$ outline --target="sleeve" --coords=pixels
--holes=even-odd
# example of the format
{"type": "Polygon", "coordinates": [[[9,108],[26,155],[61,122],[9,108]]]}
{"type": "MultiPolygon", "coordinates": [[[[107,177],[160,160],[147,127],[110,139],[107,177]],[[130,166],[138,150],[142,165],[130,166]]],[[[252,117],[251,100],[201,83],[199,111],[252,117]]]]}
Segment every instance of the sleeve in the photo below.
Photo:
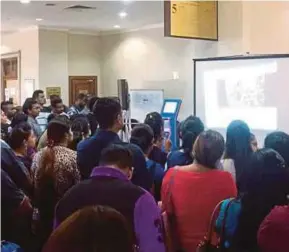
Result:
{"type": "Polygon", "coordinates": [[[138,241],[140,249],[140,252],[153,252],[151,251],[165,252],[165,247],[163,233],[162,223],[159,209],[155,202],[153,197],[146,191],[138,200],[136,203],[134,211],[134,224],[136,237],[138,241]]]}
{"type": "Polygon", "coordinates": [[[77,159],[76,152],[74,152],[74,156],[72,162],[72,171],[75,183],[75,184],[79,182],[80,182],[81,178],[77,163],[77,159]]]}

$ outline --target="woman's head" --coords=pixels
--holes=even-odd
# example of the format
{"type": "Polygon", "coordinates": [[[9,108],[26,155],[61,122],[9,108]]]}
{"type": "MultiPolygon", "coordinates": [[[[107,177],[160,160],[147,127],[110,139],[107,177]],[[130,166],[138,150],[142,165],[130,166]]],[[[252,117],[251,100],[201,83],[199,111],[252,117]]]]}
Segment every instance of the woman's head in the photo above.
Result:
{"type": "Polygon", "coordinates": [[[71,142],[72,138],[72,136],[70,128],[70,124],[69,119],[65,116],[59,116],[49,122],[47,129],[47,133],[48,147],[52,147],[60,144],[66,146],[71,142]]]}
{"type": "Polygon", "coordinates": [[[117,211],[109,207],[99,206],[87,206],[75,212],[62,223],[51,235],[44,247],[42,251],[46,252],[50,251],[59,252],[67,251],[72,252],[78,252],[82,251],[89,252],[95,251],[100,252],[133,252],[132,232],[124,216],[117,211]]]}
{"type": "Polygon", "coordinates": [[[145,154],[149,154],[151,150],[153,145],[154,135],[153,131],[149,125],[145,124],[140,124],[136,126],[132,129],[130,142],[139,146],[145,154]]]}
{"type": "Polygon", "coordinates": [[[266,149],[267,148],[271,148],[278,152],[284,159],[288,166],[289,164],[289,135],[284,132],[278,131],[277,132],[273,132],[266,136],[264,145],[266,149]]]}
{"type": "Polygon", "coordinates": [[[154,142],[157,142],[161,140],[163,136],[164,123],[162,118],[160,114],[156,112],[148,113],[145,119],[144,123],[150,126],[153,131],[154,135],[154,142]]]}
{"type": "Polygon", "coordinates": [[[27,148],[35,148],[36,142],[36,138],[34,134],[30,125],[26,122],[21,122],[14,127],[10,133],[9,142],[10,147],[14,150],[18,150],[19,152],[21,149],[24,155],[27,150],[27,148]]]}
{"type": "Polygon", "coordinates": [[[208,131],[204,131],[200,134],[195,142],[193,149],[193,153],[195,161],[199,164],[204,166],[208,168],[216,168],[217,164],[217,163],[220,159],[223,153],[225,142],[224,144],[224,139],[221,134],[216,131],[210,130],[206,130],[208,131]]]}
{"type": "Polygon", "coordinates": [[[256,238],[258,229],[261,222],[274,206],[287,204],[287,196],[289,193],[289,170],[285,163],[283,158],[275,151],[271,149],[261,149],[253,153],[248,166],[244,172],[243,180],[244,188],[243,194],[241,198],[242,204],[242,210],[239,219],[239,224],[235,238],[236,240],[237,246],[248,247],[248,246],[257,245],[256,238]]]}
{"type": "Polygon", "coordinates": [[[82,140],[90,136],[90,126],[87,117],[84,115],[77,115],[72,118],[71,127],[71,129],[73,137],[73,139],[70,145],[70,148],[74,150],[76,150],[77,144],[82,140]]]}
{"type": "Polygon", "coordinates": [[[191,153],[193,146],[199,134],[204,131],[204,127],[203,123],[200,119],[200,118],[194,116],[190,116],[182,122],[180,126],[180,136],[182,139],[182,149],[187,153],[191,153]]]}
{"type": "Polygon", "coordinates": [[[28,117],[25,113],[21,112],[19,112],[15,114],[11,122],[11,125],[9,125],[13,128],[17,125],[23,122],[27,122],[28,118],[28,117]]]}

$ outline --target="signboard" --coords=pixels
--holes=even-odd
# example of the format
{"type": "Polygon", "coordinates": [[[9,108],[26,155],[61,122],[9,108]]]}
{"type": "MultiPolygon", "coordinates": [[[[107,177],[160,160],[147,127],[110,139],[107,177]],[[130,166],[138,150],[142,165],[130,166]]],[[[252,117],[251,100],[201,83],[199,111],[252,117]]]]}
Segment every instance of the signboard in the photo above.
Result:
{"type": "Polygon", "coordinates": [[[46,90],[46,95],[48,98],[52,95],[57,95],[57,96],[61,97],[61,88],[59,87],[47,87],[46,90]]]}
{"type": "Polygon", "coordinates": [[[165,15],[164,19],[165,27],[165,36],[177,37],[198,39],[213,40],[218,40],[218,1],[165,1],[165,15]]]}

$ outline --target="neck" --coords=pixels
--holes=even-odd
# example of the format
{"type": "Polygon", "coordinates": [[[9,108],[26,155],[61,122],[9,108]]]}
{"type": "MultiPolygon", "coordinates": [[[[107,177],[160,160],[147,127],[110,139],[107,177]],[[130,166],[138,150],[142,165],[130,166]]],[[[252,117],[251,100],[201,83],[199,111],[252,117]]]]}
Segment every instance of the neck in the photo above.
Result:
{"type": "Polygon", "coordinates": [[[14,150],[13,150],[16,155],[19,156],[25,156],[27,154],[27,150],[26,152],[25,148],[19,148],[14,150]]]}

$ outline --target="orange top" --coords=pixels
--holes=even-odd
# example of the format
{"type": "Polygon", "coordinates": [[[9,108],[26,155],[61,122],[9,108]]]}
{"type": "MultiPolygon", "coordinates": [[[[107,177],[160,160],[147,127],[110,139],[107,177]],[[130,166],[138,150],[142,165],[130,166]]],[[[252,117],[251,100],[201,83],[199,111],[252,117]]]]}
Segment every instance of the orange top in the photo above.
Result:
{"type": "MultiPolygon", "coordinates": [[[[163,210],[168,211],[172,208],[170,206],[168,210],[168,187],[170,183],[172,174],[175,172],[173,182],[170,186],[171,193],[171,197],[173,204],[174,215],[176,216],[177,231],[181,245],[184,250],[189,252],[191,251],[195,252],[197,246],[203,239],[207,232],[211,215],[216,205],[221,201],[227,198],[236,197],[237,195],[237,189],[232,177],[229,173],[215,169],[200,172],[189,170],[184,170],[180,166],[176,172],[171,168],[164,177],[162,188],[162,192],[163,210]]],[[[190,167],[194,169],[198,166],[194,164],[190,167]]]]}

